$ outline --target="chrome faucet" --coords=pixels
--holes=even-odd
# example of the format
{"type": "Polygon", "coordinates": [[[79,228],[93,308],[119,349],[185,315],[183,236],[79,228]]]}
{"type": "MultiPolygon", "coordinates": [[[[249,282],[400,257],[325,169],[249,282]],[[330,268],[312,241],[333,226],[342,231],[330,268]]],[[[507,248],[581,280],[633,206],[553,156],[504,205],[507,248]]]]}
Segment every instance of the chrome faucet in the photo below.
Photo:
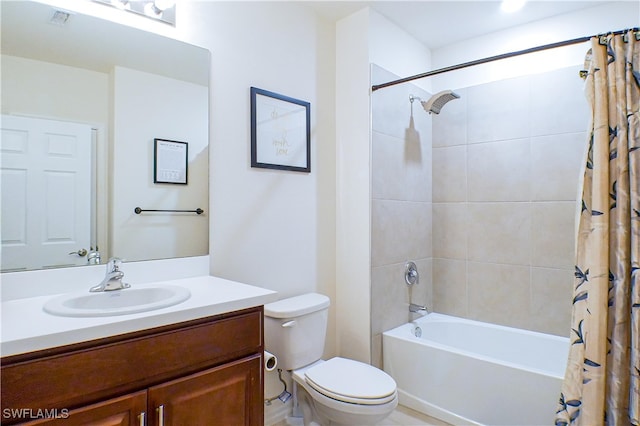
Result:
{"type": "Polygon", "coordinates": [[[428,314],[428,310],[426,306],[418,305],[419,304],[410,303],[409,305],[409,309],[410,313],[418,313],[422,315],[426,315],[428,314]]]}
{"type": "Polygon", "coordinates": [[[107,266],[107,270],[103,281],[99,284],[90,288],[89,292],[99,292],[119,290],[129,288],[130,284],[122,282],[124,274],[120,269],[121,259],[117,258],[110,258],[107,266]]]}
{"type": "Polygon", "coordinates": [[[100,251],[99,253],[98,248],[96,245],[96,248],[90,247],[90,250],[87,255],[87,263],[91,265],[95,265],[100,264],[101,258],[100,251]]]}

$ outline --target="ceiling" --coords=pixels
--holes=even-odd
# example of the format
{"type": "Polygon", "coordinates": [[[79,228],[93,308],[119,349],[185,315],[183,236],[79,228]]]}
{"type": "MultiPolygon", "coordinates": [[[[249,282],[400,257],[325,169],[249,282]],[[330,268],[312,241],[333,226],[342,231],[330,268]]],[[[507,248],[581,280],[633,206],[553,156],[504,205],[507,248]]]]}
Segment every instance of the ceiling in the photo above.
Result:
{"type": "Polygon", "coordinates": [[[490,0],[461,1],[455,0],[414,0],[412,1],[311,1],[307,3],[321,15],[331,20],[338,20],[364,7],[369,6],[402,28],[431,49],[435,49],[478,36],[562,14],[615,2],[611,0],[591,0],[587,1],[571,0],[560,1],[546,0],[529,0],[520,11],[510,14],[503,13],[500,9],[500,1],[490,0]]]}

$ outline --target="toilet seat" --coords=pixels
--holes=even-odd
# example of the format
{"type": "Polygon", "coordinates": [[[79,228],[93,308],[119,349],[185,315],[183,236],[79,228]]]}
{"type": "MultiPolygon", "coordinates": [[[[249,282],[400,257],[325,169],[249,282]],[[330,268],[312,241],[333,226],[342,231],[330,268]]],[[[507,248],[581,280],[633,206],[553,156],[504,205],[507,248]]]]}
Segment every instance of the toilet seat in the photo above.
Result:
{"type": "Polygon", "coordinates": [[[330,398],[347,403],[366,405],[378,405],[387,403],[394,400],[397,396],[395,381],[386,373],[370,365],[350,359],[336,357],[313,366],[304,372],[305,382],[316,391],[330,398]]]}

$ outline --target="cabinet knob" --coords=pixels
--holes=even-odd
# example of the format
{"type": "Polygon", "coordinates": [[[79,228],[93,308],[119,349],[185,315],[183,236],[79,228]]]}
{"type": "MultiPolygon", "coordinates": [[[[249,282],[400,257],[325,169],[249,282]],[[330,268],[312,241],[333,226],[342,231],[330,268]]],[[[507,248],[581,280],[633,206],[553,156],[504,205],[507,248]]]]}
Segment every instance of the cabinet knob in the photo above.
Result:
{"type": "Polygon", "coordinates": [[[158,426],[164,426],[164,405],[160,405],[156,410],[158,415],[158,426]]]}
{"type": "Polygon", "coordinates": [[[139,425],[141,426],[145,426],[146,424],[146,414],[145,412],[141,412],[138,416],[139,421],[139,425]]]}

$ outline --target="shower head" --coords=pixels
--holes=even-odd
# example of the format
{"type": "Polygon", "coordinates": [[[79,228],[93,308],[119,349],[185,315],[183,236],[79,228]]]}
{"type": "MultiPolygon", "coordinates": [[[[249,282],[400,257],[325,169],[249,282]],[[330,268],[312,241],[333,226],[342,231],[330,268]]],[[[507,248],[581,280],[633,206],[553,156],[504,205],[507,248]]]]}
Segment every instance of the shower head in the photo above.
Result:
{"type": "Polygon", "coordinates": [[[424,110],[431,114],[432,113],[439,114],[443,106],[448,102],[455,99],[458,99],[460,96],[451,90],[444,90],[434,95],[427,101],[421,101],[424,110]]]}

